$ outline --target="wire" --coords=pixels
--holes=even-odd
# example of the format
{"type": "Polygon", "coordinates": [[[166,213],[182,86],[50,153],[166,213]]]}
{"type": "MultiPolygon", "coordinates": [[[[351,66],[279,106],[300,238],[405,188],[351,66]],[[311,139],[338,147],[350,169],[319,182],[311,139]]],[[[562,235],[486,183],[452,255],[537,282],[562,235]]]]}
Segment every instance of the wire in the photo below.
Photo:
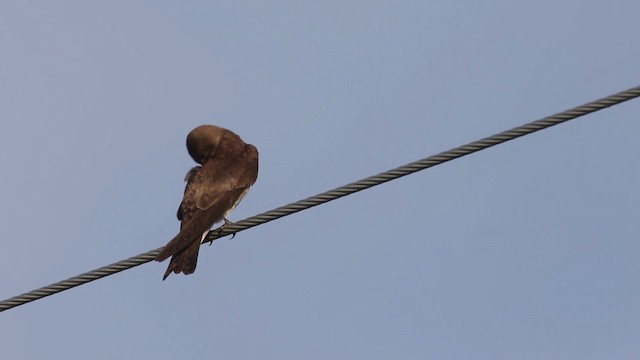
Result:
{"type": "MultiPolygon", "coordinates": [[[[449,161],[535,132],[624,102],[640,96],[640,85],[633,88],[611,95],[539,120],[534,121],[494,135],[440,153],[337,188],[257,215],[233,224],[226,225],[224,229],[217,229],[209,232],[203,243],[245,230],[354,193],[449,161]]],[[[162,248],[158,248],[129,258],[41,288],[7,299],[0,302],[0,312],[67,290],[72,288],[143,264],[153,260],[162,248]]]]}

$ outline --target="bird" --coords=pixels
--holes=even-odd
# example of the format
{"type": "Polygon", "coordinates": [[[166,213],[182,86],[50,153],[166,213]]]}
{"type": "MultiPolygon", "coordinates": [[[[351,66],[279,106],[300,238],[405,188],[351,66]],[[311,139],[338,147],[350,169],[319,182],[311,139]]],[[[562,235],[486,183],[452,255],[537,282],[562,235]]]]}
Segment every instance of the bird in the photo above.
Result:
{"type": "Polygon", "coordinates": [[[201,125],[192,130],[188,135],[186,141],[188,153],[198,165],[189,170],[185,178],[186,183],[183,198],[178,208],[177,217],[181,223],[179,233],[160,251],[154,260],[162,262],[171,256],[171,260],[163,277],[163,281],[172,273],[192,274],[195,270],[201,242],[214,224],[221,221],[225,224],[230,223],[228,217],[256,181],[258,173],[258,151],[256,147],[246,143],[235,133],[230,130],[213,125],[201,125]]]}

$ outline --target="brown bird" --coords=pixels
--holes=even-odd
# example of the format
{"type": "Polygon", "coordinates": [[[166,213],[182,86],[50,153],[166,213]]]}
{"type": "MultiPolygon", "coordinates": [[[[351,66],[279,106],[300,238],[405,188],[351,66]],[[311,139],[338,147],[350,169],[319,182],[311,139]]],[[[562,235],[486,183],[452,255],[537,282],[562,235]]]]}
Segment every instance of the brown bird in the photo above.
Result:
{"type": "Polygon", "coordinates": [[[192,168],[185,177],[186,185],[183,199],[177,211],[177,217],[181,222],[180,232],[157,254],[156,260],[161,262],[172,256],[170,263],[164,275],[163,280],[167,278],[171,272],[189,274],[195,271],[199,249],[202,241],[212,226],[219,221],[228,222],[227,218],[246,194],[257,178],[258,170],[258,152],[255,146],[246,143],[232,131],[212,125],[202,125],[191,131],[187,137],[187,148],[190,155],[199,166],[192,168]]]}

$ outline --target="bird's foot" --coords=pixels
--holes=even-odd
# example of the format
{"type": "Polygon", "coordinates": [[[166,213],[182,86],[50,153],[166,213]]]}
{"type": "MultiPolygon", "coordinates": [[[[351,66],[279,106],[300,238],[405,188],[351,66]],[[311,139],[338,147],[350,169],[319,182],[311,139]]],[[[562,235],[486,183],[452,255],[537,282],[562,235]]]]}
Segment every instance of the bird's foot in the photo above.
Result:
{"type": "MultiPolygon", "coordinates": [[[[209,233],[209,231],[208,231],[203,234],[201,242],[205,240],[207,237],[209,233]]],[[[212,237],[211,240],[208,241],[208,246],[211,246],[212,244],[214,239],[212,237]]]]}
{"type": "MultiPolygon", "coordinates": [[[[226,218],[223,218],[224,224],[220,226],[217,230],[217,232],[221,234],[223,230],[224,230],[226,226],[230,225],[234,225],[236,224],[230,221],[226,218]]],[[[234,238],[236,234],[237,233],[233,233],[231,238],[230,240],[234,238]]]]}

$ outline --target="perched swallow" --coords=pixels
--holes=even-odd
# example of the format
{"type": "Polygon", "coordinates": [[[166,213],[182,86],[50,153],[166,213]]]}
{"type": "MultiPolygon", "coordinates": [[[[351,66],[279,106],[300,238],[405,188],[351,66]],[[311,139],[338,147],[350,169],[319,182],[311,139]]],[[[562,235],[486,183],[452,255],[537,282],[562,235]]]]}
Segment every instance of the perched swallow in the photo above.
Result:
{"type": "Polygon", "coordinates": [[[255,146],[246,143],[232,131],[212,125],[202,125],[191,131],[187,137],[187,149],[194,161],[200,165],[191,169],[185,177],[186,185],[183,199],[177,211],[177,217],[181,222],[180,232],[157,254],[156,260],[161,262],[172,256],[170,263],[164,275],[163,280],[167,278],[171,272],[189,274],[195,271],[199,249],[202,241],[212,226],[219,221],[228,222],[227,218],[246,194],[257,178],[258,170],[258,152],[255,146]]]}

